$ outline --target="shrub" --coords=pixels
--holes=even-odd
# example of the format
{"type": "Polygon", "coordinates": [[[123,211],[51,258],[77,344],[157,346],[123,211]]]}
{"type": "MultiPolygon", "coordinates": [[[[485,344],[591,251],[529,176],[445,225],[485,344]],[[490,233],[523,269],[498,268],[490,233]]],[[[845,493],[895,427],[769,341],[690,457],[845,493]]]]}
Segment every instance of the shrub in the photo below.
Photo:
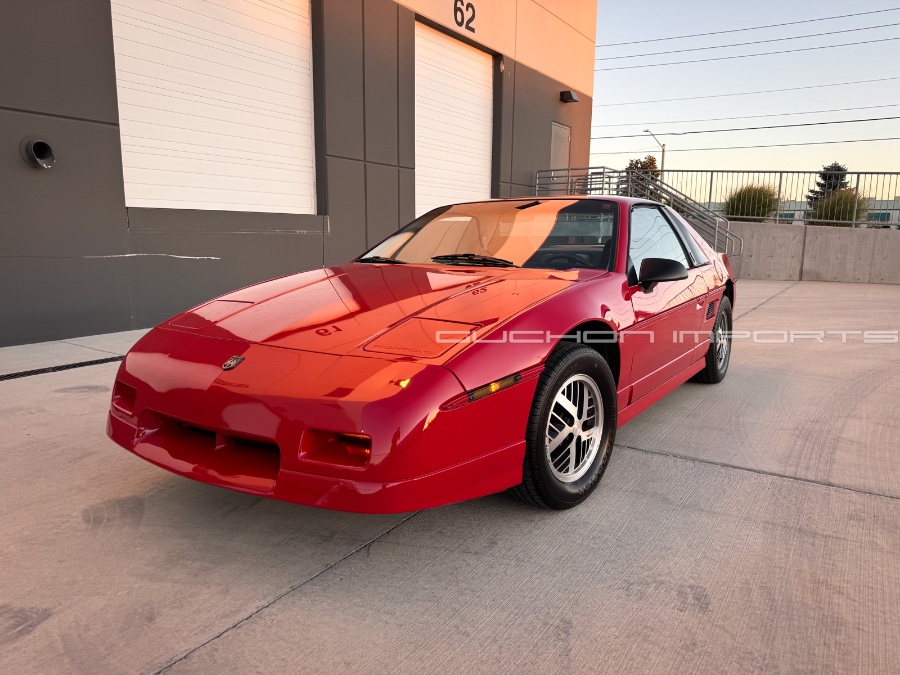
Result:
{"type": "Polygon", "coordinates": [[[820,200],[807,217],[807,224],[817,226],[854,227],[854,212],[856,222],[865,221],[869,208],[869,199],[863,194],[857,194],[853,188],[844,188],[833,192],[820,200]]]}
{"type": "Polygon", "coordinates": [[[770,186],[762,185],[748,185],[736,189],[728,196],[724,204],[724,213],[727,217],[756,222],[761,222],[772,217],[778,209],[778,195],[775,189],[770,186]]]}

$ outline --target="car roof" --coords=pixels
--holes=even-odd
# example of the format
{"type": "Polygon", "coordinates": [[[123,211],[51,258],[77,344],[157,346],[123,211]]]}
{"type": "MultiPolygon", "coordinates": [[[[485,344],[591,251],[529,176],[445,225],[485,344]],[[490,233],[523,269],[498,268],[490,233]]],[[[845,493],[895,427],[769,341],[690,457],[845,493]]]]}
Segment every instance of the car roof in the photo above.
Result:
{"type": "Polygon", "coordinates": [[[626,197],[617,195],[547,195],[543,196],[533,195],[515,197],[475,200],[463,202],[458,202],[455,204],[487,203],[490,202],[517,202],[533,200],[547,201],[564,200],[578,200],[591,201],[595,200],[610,201],[628,205],[635,204],[645,204],[660,205],[659,203],[651,200],[639,198],[626,197]]]}

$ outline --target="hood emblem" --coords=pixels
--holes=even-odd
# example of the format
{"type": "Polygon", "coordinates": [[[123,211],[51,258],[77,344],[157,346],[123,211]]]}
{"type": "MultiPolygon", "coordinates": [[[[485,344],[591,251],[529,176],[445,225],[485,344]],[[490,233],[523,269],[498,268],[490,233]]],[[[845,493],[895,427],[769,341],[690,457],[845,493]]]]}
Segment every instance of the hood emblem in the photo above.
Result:
{"type": "Polygon", "coordinates": [[[244,357],[235,355],[228,359],[222,366],[222,370],[231,370],[235,368],[244,361],[244,357]]]}

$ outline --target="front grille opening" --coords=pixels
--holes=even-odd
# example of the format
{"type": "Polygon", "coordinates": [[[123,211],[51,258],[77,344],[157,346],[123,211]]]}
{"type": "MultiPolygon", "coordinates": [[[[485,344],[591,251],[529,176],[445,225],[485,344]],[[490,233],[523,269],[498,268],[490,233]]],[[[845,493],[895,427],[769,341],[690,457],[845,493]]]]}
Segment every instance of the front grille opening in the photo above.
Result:
{"type": "Polygon", "coordinates": [[[189,431],[200,436],[205,436],[205,440],[215,445],[216,432],[198,427],[182,422],[176,422],[180,426],[189,431]]]}
{"type": "Polygon", "coordinates": [[[139,433],[140,441],[162,447],[171,458],[187,463],[193,467],[188,471],[178,469],[181,473],[245,491],[264,494],[273,492],[280,466],[280,451],[278,445],[270,441],[207,428],[174,418],[153,413],[143,416],[139,433]]]}

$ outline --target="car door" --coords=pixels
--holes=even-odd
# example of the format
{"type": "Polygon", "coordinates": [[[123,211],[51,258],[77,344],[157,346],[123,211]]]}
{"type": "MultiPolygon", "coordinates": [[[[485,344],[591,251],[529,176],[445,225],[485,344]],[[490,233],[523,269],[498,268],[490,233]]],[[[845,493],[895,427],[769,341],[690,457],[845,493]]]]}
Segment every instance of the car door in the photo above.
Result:
{"type": "Polygon", "coordinates": [[[700,330],[704,312],[707,285],[701,268],[696,265],[680,236],[658,206],[638,204],[632,207],[629,225],[628,281],[630,298],[635,315],[635,325],[622,336],[633,341],[632,386],[631,402],[638,400],[677,375],[691,364],[697,346],[696,333],[700,330]],[[647,258],[663,258],[677,261],[688,269],[688,276],[685,280],[660,283],[648,290],[641,289],[638,278],[641,262],[647,258]]]}

